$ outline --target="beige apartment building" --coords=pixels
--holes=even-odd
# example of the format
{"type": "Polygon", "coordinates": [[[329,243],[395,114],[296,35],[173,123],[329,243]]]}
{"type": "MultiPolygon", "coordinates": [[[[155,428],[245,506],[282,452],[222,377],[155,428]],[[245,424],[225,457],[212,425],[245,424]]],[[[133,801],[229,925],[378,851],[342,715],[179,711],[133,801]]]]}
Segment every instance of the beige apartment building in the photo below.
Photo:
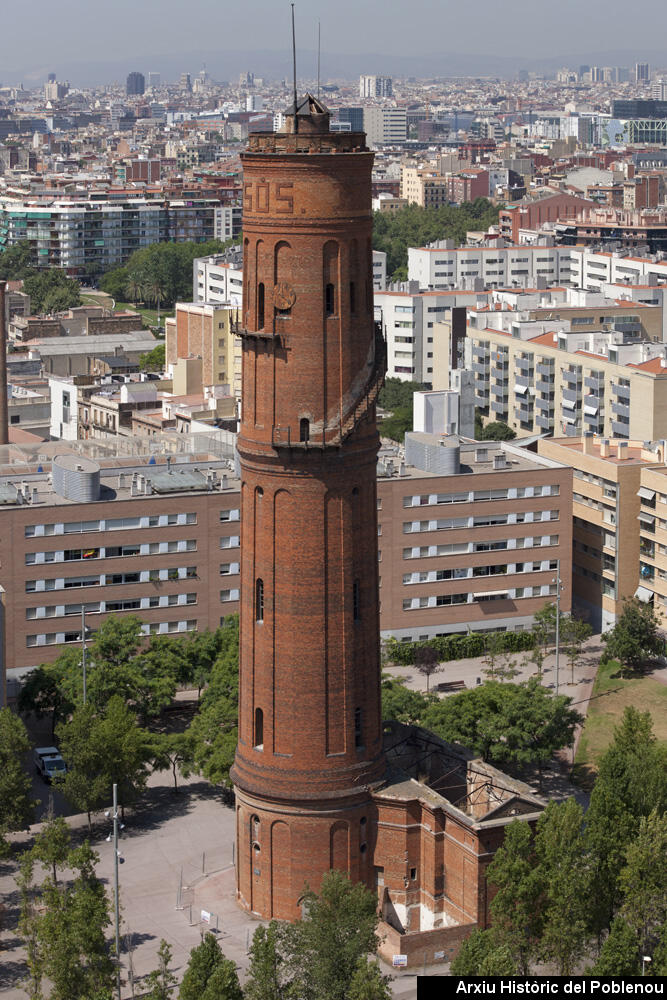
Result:
{"type": "Polygon", "coordinates": [[[589,431],[610,438],[654,440],[667,436],[667,359],[657,356],[634,363],[622,363],[611,359],[623,355],[623,347],[609,346],[609,357],[583,350],[569,351],[559,345],[567,343],[568,333],[544,332],[530,339],[520,339],[507,332],[489,328],[479,329],[468,326],[469,366],[475,374],[475,405],[483,411],[485,421],[501,420],[509,424],[518,434],[544,433],[577,437],[589,431]]]}
{"type": "Polygon", "coordinates": [[[520,630],[531,628],[534,614],[555,597],[558,566],[562,585],[561,608],[567,612],[571,606],[572,500],[572,471],[558,462],[506,443],[465,441],[456,437],[411,433],[406,436],[405,464],[381,461],[378,482],[378,511],[381,635],[411,640],[467,631],[520,630]]]}
{"type": "Polygon", "coordinates": [[[173,364],[179,359],[197,357],[202,359],[201,377],[203,382],[198,391],[205,386],[228,384],[232,393],[239,398],[241,385],[241,351],[240,340],[235,333],[235,326],[239,312],[236,306],[202,302],[177,303],[174,317],[166,320],[165,325],[166,344],[165,353],[167,365],[173,364]]]}
{"type": "Polygon", "coordinates": [[[538,455],[572,467],[573,473],[572,513],[573,521],[572,577],[574,605],[586,613],[594,629],[605,630],[612,627],[623,608],[623,600],[637,596],[643,600],[653,600],[654,586],[656,595],[655,605],[664,617],[667,598],[667,483],[664,464],[664,443],[646,446],[642,441],[603,438],[590,434],[581,438],[541,439],[538,444],[538,455]],[[664,504],[664,520],[660,519],[661,504],[664,504]]]}

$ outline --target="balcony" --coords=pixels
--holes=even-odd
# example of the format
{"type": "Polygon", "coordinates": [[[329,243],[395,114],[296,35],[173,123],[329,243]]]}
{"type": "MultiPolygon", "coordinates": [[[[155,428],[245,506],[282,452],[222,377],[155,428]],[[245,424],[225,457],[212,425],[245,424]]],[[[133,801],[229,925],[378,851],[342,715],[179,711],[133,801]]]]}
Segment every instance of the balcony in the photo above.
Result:
{"type": "Polygon", "coordinates": [[[486,346],[481,346],[473,344],[472,349],[472,356],[477,359],[489,362],[489,348],[486,346]]]}
{"type": "Polygon", "coordinates": [[[523,375],[515,375],[515,384],[518,385],[528,387],[532,386],[533,382],[533,378],[523,375]]]}
{"type": "Polygon", "coordinates": [[[576,424],[565,424],[565,435],[568,436],[579,437],[581,434],[581,427],[578,423],[576,424]]]}
{"type": "Polygon", "coordinates": [[[548,394],[552,393],[554,390],[554,385],[553,381],[549,382],[539,380],[535,382],[535,387],[537,391],[548,394]]]}
{"type": "Polygon", "coordinates": [[[580,405],[581,401],[580,393],[572,389],[562,389],[562,395],[563,399],[573,402],[580,405]]]}
{"type": "Polygon", "coordinates": [[[484,395],[476,395],[474,398],[474,403],[475,407],[482,408],[488,407],[489,403],[488,393],[484,395]]]}
{"type": "Polygon", "coordinates": [[[553,416],[549,417],[537,414],[535,418],[535,422],[538,426],[544,430],[552,430],[554,426],[554,421],[553,416]]]}
{"type": "Polygon", "coordinates": [[[604,379],[591,376],[584,376],[584,385],[595,393],[600,393],[604,388],[604,379]]]}
{"type": "Polygon", "coordinates": [[[532,409],[518,407],[514,409],[514,414],[515,418],[523,422],[528,422],[532,424],[534,418],[532,409]]]}
{"type": "Polygon", "coordinates": [[[582,378],[581,372],[572,372],[568,370],[564,370],[562,374],[563,381],[570,386],[576,387],[581,386],[582,378]]]}
{"type": "Polygon", "coordinates": [[[503,402],[498,400],[493,399],[490,404],[490,408],[495,413],[504,417],[508,416],[507,415],[507,401],[503,402]]]}
{"type": "Polygon", "coordinates": [[[629,418],[630,416],[630,407],[627,405],[612,400],[611,406],[612,412],[621,416],[629,418]]]}
{"type": "Polygon", "coordinates": [[[500,380],[504,380],[507,378],[508,370],[508,364],[499,365],[495,363],[491,366],[490,371],[491,376],[500,380]]]}
{"type": "Polygon", "coordinates": [[[630,386],[622,386],[613,384],[612,387],[612,392],[616,395],[619,400],[624,400],[629,403],[630,397],[630,386]]]}
{"type": "Polygon", "coordinates": [[[553,363],[549,364],[541,362],[536,364],[536,370],[537,374],[544,376],[548,378],[553,378],[555,373],[555,364],[553,363]]]}
{"type": "Polygon", "coordinates": [[[612,420],[611,423],[612,434],[616,437],[627,438],[629,437],[629,424],[625,423],[622,423],[612,420]]]}
{"type": "Polygon", "coordinates": [[[487,375],[489,370],[489,363],[488,358],[485,362],[481,362],[473,361],[471,366],[473,371],[478,374],[487,375]]]}
{"type": "Polygon", "coordinates": [[[517,369],[525,373],[533,372],[534,367],[534,362],[533,358],[515,358],[515,361],[517,369]]]}
{"type": "Polygon", "coordinates": [[[554,410],[554,400],[547,400],[537,397],[535,400],[535,404],[537,408],[545,412],[553,414],[554,410]]]}

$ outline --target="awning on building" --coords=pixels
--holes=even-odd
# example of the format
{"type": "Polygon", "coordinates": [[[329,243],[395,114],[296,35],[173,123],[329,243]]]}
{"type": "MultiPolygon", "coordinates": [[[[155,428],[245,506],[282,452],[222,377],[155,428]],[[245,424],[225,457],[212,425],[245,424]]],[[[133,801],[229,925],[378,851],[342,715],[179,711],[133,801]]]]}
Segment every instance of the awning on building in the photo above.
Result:
{"type": "Polygon", "coordinates": [[[486,591],[472,594],[475,599],[481,599],[496,596],[508,597],[508,590],[497,590],[495,591],[486,591]]]}
{"type": "Polygon", "coordinates": [[[635,592],[634,596],[644,603],[648,603],[652,601],[654,596],[653,592],[647,588],[639,586],[635,592]]]}
{"type": "Polygon", "coordinates": [[[597,405],[584,404],[584,410],[585,414],[592,415],[596,415],[599,410],[599,404],[597,405]]]}
{"type": "Polygon", "coordinates": [[[654,500],[656,492],[648,489],[644,487],[640,487],[636,495],[641,498],[650,501],[654,500]]]}
{"type": "Polygon", "coordinates": [[[524,394],[528,392],[528,386],[519,385],[515,385],[514,389],[515,393],[523,395],[524,394]]]}
{"type": "Polygon", "coordinates": [[[642,524],[646,524],[652,528],[654,528],[655,524],[655,517],[645,513],[639,513],[638,518],[642,524]]]}

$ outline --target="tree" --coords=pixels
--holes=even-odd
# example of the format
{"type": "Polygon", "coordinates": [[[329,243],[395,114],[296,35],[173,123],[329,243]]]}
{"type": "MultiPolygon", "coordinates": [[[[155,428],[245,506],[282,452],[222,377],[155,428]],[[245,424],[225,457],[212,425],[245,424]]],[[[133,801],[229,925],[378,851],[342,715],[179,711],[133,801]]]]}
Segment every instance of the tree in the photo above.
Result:
{"type": "Polygon", "coordinates": [[[413,401],[413,396],[416,391],[422,391],[426,388],[422,383],[403,380],[397,377],[387,377],[378,397],[378,404],[380,408],[394,413],[398,410],[403,409],[409,410],[411,420],[413,401]]]}
{"type": "Polygon", "coordinates": [[[575,728],[581,721],[580,714],[570,707],[572,699],[561,695],[557,696],[541,686],[535,677],[519,684],[488,681],[478,687],[449,697],[430,706],[425,713],[424,725],[447,741],[460,743],[487,760],[517,765],[536,764],[541,766],[550,759],[555,751],[571,744],[575,728]]]}
{"type": "Polygon", "coordinates": [[[153,766],[154,770],[161,771],[171,769],[174,782],[174,791],[178,791],[177,776],[179,769],[184,777],[188,777],[194,763],[194,740],[193,733],[189,730],[183,733],[161,733],[151,734],[153,766]]]}
{"type": "Polygon", "coordinates": [[[360,958],[350,983],[349,991],[347,995],[347,1000],[391,1000],[392,996],[390,985],[391,979],[382,973],[378,961],[369,962],[365,956],[360,958]]]}
{"type": "Polygon", "coordinates": [[[591,794],[590,804],[586,816],[586,845],[591,859],[593,882],[591,914],[591,929],[600,936],[609,928],[622,900],[619,874],[626,861],[626,851],[638,832],[640,819],[648,816],[654,808],[661,815],[667,812],[667,748],[657,742],[653,733],[650,712],[641,713],[631,705],[625,711],[621,723],[614,731],[614,739],[598,764],[598,775],[591,794]]]}
{"type": "Polygon", "coordinates": [[[165,352],[166,348],[164,343],[160,343],[149,352],[140,355],[140,369],[143,371],[164,371],[165,365],[165,352]]]}
{"type": "Polygon", "coordinates": [[[506,948],[512,957],[513,967],[511,973],[517,972],[521,975],[528,975],[530,960],[536,952],[541,928],[541,916],[539,902],[542,891],[542,883],[536,868],[531,829],[528,823],[515,820],[506,828],[504,839],[487,870],[487,881],[497,889],[490,908],[493,919],[493,933],[495,944],[506,948]]]}
{"type": "Polygon", "coordinates": [[[301,1000],[347,1000],[352,981],[361,959],[376,951],[379,943],[376,933],[378,920],[376,895],[360,883],[353,883],[340,871],[333,870],[323,876],[319,895],[308,888],[302,897],[303,920],[283,927],[282,952],[288,978],[294,992],[301,1000]]]}
{"type": "Polygon", "coordinates": [[[47,270],[34,273],[24,278],[23,290],[30,296],[32,313],[45,313],[51,311],[62,311],[80,305],[80,284],[75,280],[69,279],[63,270],[55,267],[47,270]]]}
{"type": "Polygon", "coordinates": [[[427,696],[415,691],[410,690],[403,681],[383,676],[381,686],[382,708],[382,719],[387,720],[395,720],[402,723],[410,724],[419,723],[424,717],[427,707],[435,701],[434,695],[427,696]]]}
{"type": "Polygon", "coordinates": [[[538,863],[538,877],[542,883],[544,894],[542,905],[542,924],[540,950],[544,959],[555,963],[560,976],[570,975],[584,953],[587,937],[587,912],[590,882],[588,861],[585,855],[583,835],[583,809],[573,798],[561,803],[551,801],[538,820],[535,842],[535,850],[538,863]]]}
{"type": "Polygon", "coordinates": [[[406,433],[412,430],[413,426],[413,414],[412,407],[397,407],[389,417],[382,419],[379,425],[379,430],[381,437],[385,437],[403,444],[404,438],[406,433]]]}
{"type": "Polygon", "coordinates": [[[259,926],[254,933],[249,953],[250,959],[247,978],[244,988],[244,1000],[282,1000],[285,988],[283,961],[279,951],[281,927],[276,921],[271,921],[267,927],[259,926]]]}
{"type": "Polygon", "coordinates": [[[639,953],[639,942],[636,934],[623,918],[617,917],[612,923],[610,932],[601,949],[598,959],[590,971],[593,975],[602,976],[637,976],[641,974],[641,965],[639,953]]]}
{"type": "Polygon", "coordinates": [[[200,714],[193,721],[189,730],[193,743],[194,768],[211,782],[225,786],[229,785],[229,770],[233,762],[238,738],[238,666],[239,646],[238,615],[228,617],[216,634],[220,645],[220,650],[211,671],[210,683],[201,700],[200,714]]]}
{"type": "Polygon", "coordinates": [[[55,729],[58,722],[63,721],[71,714],[76,702],[80,700],[82,689],[82,678],[81,655],[79,650],[66,649],[51,663],[42,665],[29,673],[20,689],[17,702],[18,710],[22,713],[31,712],[39,719],[51,714],[51,737],[55,740],[55,729]]]}
{"type": "Polygon", "coordinates": [[[11,849],[6,837],[8,833],[27,829],[34,820],[34,809],[35,803],[32,798],[31,782],[23,767],[23,758],[30,748],[30,742],[23,721],[8,708],[1,708],[0,713],[0,858],[8,855],[11,849]]]}
{"type": "Polygon", "coordinates": [[[650,954],[652,945],[667,922],[667,814],[661,814],[655,809],[647,816],[641,818],[637,836],[626,850],[627,862],[619,877],[623,900],[619,913],[639,940],[641,954],[650,954]]]}
{"type": "Polygon", "coordinates": [[[663,648],[663,641],[658,632],[658,621],[652,604],[644,603],[634,598],[625,602],[623,610],[612,629],[603,635],[607,657],[618,659],[622,666],[622,673],[625,674],[625,669],[638,670],[647,658],[659,654],[663,648]]]}
{"type": "Polygon", "coordinates": [[[516,436],[516,432],[507,424],[501,421],[492,421],[483,427],[479,440],[506,441],[513,440],[516,436]]]}
{"type": "Polygon", "coordinates": [[[437,651],[434,647],[425,645],[420,645],[417,650],[415,656],[415,665],[418,671],[426,677],[427,686],[426,690],[428,696],[430,683],[430,676],[441,668],[437,651]]]}
{"type": "Polygon", "coordinates": [[[65,868],[71,848],[71,832],[64,818],[60,816],[55,816],[51,808],[41,830],[36,835],[34,844],[30,851],[31,857],[40,863],[43,868],[51,871],[54,886],[58,886],[57,868],[65,868]]]}
{"type": "Polygon", "coordinates": [[[560,626],[564,648],[571,671],[571,683],[574,684],[574,669],[582,653],[584,643],[592,635],[592,627],[587,623],[571,616],[563,616],[560,626]]]}
{"type": "Polygon", "coordinates": [[[504,641],[502,632],[490,632],[485,639],[485,651],[482,661],[485,665],[482,669],[482,673],[488,678],[492,680],[496,680],[496,672],[499,659],[504,650],[504,641]]]}
{"type": "Polygon", "coordinates": [[[103,885],[94,874],[98,857],[86,841],[82,846],[70,851],[66,866],[74,872],[74,879],[58,888],[48,876],[38,890],[32,886],[32,860],[28,855],[22,862],[20,884],[22,900],[19,930],[27,945],[27,957],[33,997],[41,997],[40,981],[47,978],[51,984],[50,1000],[88,1000],[92,997],[109,996],[114,979],[114,969],[104,931],[110,923],[109,904],[103,885]]]}
{"type": "Polygon", "coordinates": [[[6,248],[0,255],[0,280],[21,280],[36,273],[32,260],[32,251],[29,241],[25,240],[6,248]]]}
{"type": "Polygon", "coordinates": [[[105,273],[101,279],[100,286],[111,298],[117,302],[125,302],[129,294],[127,289],[128,275],[126,267],[118,267],[105,273]]]}
{"type": "Polygon", "coordinates": [[[149,973],[145,981],[145,985],[148,990],[147,1000],[171,1000],[173,995],[172,987],[178,982],[170,967],[172,956],[172,950],[166,940],[162,939],[158,949],[158,968],[149,973]]]}
{"type": "Polygon", "coordinates": [[[151,744],[147,733],[137,726],[136,716],[119,695],[109,699],[103,714],[96,714],[93,706],[88,704],[77,709],[69,722],[58,729],[63,755],[69,768],[63,783],[64,794],[73,805],[87,812],[90,828],[92,812],[100,808],[109,798],[113,783],[117,784],[122,813],[126,805],[134,800],[145,785],[148,773],[147,764],[151,756],[151,744]]]}
{"type": "Polygon", "coordinates": [[[513,976],[516,972],[516,965],[508,945],[498,945],[496,937],[491,930],[482,930],[476,929],[463,942],[456,956],[450,966],[450,974],[458,976],[513,976]]]}
{"type": "Polygon", "coordinates": [[[179,994],[180,1000],[244,1000],[234,963],[225,958],[214,935],[209,932],[203,938],[200,944],[191,950],[187,968],[182,981],[179,994]]]}

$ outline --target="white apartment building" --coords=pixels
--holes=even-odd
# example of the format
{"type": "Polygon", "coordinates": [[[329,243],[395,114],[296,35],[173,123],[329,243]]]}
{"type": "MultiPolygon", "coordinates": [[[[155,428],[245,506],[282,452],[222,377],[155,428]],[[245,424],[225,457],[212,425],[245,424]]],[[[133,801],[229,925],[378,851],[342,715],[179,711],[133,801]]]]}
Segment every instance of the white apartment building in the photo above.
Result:
{"type": "Polygon", "coordinates": [[[240,307],[242,303],[243,275],[241,264],[234,266],[218,255],[195,259],[193,263],[193,303],[202,302],[218,304],[228,303],[240,307]]]}
{"type": "Polygon", "coordinates": [[[444,241],[437,246],[408,249],[408,280],[419,282],[419,287],[425,289],[471,289],[475,288],[532,287],[567,283],[571,281],[571,248],[542,246],[478,247],[453,248],[450,241],[444,241]]]}
{"type": "Polygon", "coordinates": [[[386,288],[387,280],[386,266],[387,256],[386,252],[372,250],[372,263],[373,287],[375,291],[381,291],[386,288]]]}
{"type": "Polygon", "coordinates": [[[436,335],[445,336],[444,329],[435,330],[438,324],[451,319],[452,309],[459,306],[474,306],[485,298],[482,292],[416,292],[389,290],[384,292],[376,292],[374,297],[375,317],[382,325],[387,344],[387,375],[409,381],[432,383],[437,346],[434,342],[436,335]]]}

